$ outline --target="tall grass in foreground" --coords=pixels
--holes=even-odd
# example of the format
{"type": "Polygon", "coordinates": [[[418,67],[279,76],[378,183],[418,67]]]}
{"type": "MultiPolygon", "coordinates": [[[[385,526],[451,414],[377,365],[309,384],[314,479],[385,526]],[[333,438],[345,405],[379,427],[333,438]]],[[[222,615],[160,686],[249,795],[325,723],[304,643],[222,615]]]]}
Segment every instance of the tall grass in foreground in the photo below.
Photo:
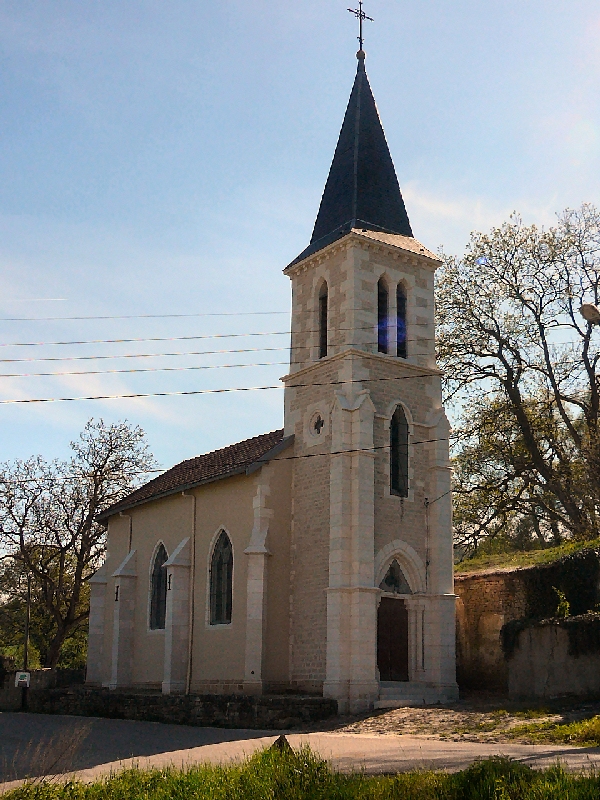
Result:
{"type": "Polygon", "coordinates": [[[258,753],[242,765],[222,766],[195,766],[185,770],[170,769],[149,771],[129,770],[93,784],[44,782],[30,783],[5,795],[4,800],[302,800],[489,800],[597,800],[600,796],[600,778],[593,775],[571,775],[558,766],[539,773],[526,766],[500,758],[477,762],[464,771],[452,775],[430,772],[415,772],[388,776],[342,775],[331,771],[328,764],[306,749],[298,752],[269,750],[258,753]]]}

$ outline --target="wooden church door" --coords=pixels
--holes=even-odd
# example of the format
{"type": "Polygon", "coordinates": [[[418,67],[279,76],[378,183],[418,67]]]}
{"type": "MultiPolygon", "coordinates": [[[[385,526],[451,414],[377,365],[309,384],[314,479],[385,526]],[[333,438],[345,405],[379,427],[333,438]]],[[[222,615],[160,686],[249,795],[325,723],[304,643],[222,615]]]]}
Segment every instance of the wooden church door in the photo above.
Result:
{"type": "Polygon", "coordinates": [[[377,628],[377,658],[381,681],[409,681],[408,658],[408,612],[403,600],[387,597],[383,597],[378,609],[377,628]]]}

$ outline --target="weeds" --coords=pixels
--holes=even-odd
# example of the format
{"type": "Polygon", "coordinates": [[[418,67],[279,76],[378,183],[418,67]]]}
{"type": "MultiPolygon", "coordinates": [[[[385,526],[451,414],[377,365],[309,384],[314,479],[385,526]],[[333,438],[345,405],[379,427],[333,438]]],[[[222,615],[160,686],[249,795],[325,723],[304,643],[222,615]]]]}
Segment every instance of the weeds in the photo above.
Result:
{"type": "Polygon", "coordinates": [[[545,722],[516,726],[508,731],[508,735],[512,738],[526,737],[535,742],[541,742],[562,743],[589,746],[600,746],[600,714],[592,718],[561,725],[554,722],[545,722]]]}
{"type": "Polygon", "coordinates": [[[270,749],[257,754],[243,764],[227,766],[200,765],[184,770],[167,769],[150,771],[128,770],[90,785],[74,781],[61,784],[45,782],[25,785],[8,793],[4,800],[132,800],[555,800],[596,800],[600,794],[600,776],[567,774],[560,766],[538,772],[521,764],[501,758],[477,762],[464,771],[451,775],[445,773],[421,772],[369,777],[363,774],[343,775],[333,772],[325,762],[306,748],[298,752],[270,749]]]}

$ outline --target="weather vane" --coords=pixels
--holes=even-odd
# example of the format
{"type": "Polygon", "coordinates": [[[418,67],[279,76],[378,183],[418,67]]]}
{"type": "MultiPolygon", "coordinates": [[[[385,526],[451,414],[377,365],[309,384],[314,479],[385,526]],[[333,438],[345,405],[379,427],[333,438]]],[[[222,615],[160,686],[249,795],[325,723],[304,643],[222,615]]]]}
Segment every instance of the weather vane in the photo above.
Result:
{"type": "Polygon", "coordinates": [[[348,11],[356,16],[359,21],[359,34],[358,38],[360,47],[360,51],[363,51],[363,20],[375,21],[371,17],[367,16],[363,10],[362,6],[363,4],[362,0],[359,0],[359,10],[348,8],[348,11]]]}

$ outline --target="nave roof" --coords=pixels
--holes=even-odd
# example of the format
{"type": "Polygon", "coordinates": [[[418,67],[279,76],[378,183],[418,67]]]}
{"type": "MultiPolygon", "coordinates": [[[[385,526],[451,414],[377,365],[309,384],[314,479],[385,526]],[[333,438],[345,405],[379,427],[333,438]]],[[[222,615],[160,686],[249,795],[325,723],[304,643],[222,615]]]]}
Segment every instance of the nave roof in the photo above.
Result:
{"type": "Polygon", "coordinates": [[[98,520],[106,520],[113,515],[150,501],[190,489],[197,486],[243,473],[250,474],[290,445],[294,436],[284,437],[284,429],[278,429],[234,444],[181,462],[154,479],[143,485],[99,515],[98,520]]]}

